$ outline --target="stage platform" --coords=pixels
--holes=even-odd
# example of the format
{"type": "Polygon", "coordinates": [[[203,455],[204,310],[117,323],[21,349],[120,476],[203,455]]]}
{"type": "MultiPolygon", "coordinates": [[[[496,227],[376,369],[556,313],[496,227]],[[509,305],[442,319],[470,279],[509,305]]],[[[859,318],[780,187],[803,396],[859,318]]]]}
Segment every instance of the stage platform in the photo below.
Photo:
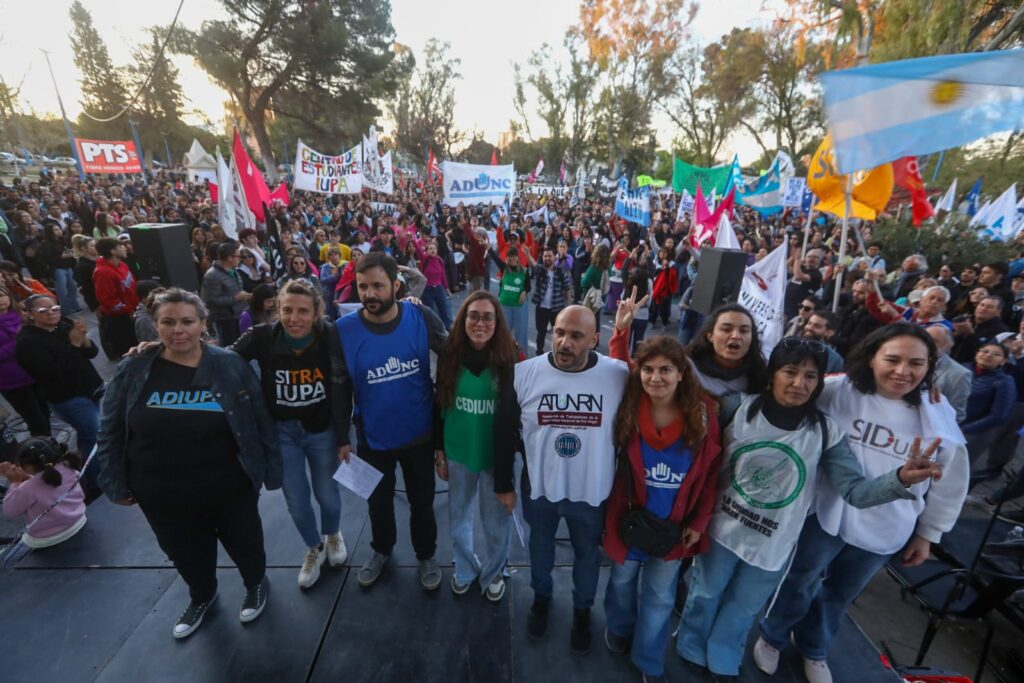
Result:
{"type": "MultiPolygon", "coordinates": [[[[260,505],[265,531],[271,589],[267,610],[257,622],[242,626],[237,617],[244,589],[229,559],[222,552],[219,597],[200,630],[186,641],[174,641],[170,629],[187,602],[187,590],[158,546],[140,511],[99,500],[89,508],[86,528],[63,546],[30,553],[11,571],[0,574],[0,639],[8,645],[0,664],[0,679],[7,683],[49,681],[160,682],[309,681],[458,683],[640,681],[627,656],[612,655],[603,644],[604,617],[601,601],[609,570],[604,567],[593,616],[594,644],[588,656],[572,655],[568,641],[571,618],[571,547],[559,542],[555,575],[556,594],[547,640],[537,644],[526,639],[525,618],[532,600],[527,553],[514,536],[509,589],[503,602],[493,605],[475,591],[456,597],[449,589],[452,554],[448,532],[447,495],[439,492],[435,504],[439,533],[438,559],[444,567],[443,587],[429,595],[420,588],[408,537],[408,507],[402,494],[396,496],[399,538],[390,569],[371,590],[360,589],[354,575],[370,552],[366,502],[345,491],[342,530],[349,549],[349,564],[342,569],[325,568],[318,583],[307,592],[297,588],[296,576],[304,551],[279,492],[264,493],[260,505]]],[[[891,683],[899,679],[881,666],[878,652],[854,622],[846,617],[829,659],[836,683],[891,683]]],[[[804,682],[801,661],[789,650],[773,678],[760,673],[747,655],[741,678],[742,682],[804,682]]],[[[666,656],[669,680],[703,683],[675,654],[672,640],[666,656]]]]}

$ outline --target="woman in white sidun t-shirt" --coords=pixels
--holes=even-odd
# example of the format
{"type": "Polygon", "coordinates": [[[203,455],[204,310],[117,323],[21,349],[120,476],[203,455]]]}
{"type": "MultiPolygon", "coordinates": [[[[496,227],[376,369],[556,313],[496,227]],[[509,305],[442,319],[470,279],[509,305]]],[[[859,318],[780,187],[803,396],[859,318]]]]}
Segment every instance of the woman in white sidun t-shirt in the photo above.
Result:
{"type": "Polygon", "coordinates": [[[849,443],[865,476],[873,477],[892,468],[920,443],[938,444],[934,461],[942,470],[941,478],[912,485],[913,499],[899,500],[868,509],[857,509],[842,500],[835,488],[824,482],[818,488],[814,509],[804,526],[792,564],[774,604],[761,624],[762,636],[754,646],[754,660],[763,671],[774,674],[780,650],[788,644],[790,634],[805,663],[804,669],[810,683],[829,683],[832,679],[826,661],[829,646],[846,610],[877,570],[897,552],[904,567],[924,563],[934,542],[955,523],[967,491],[968,463],[963,437],[955,421],[955,412],[944,398],[930,402],[927,391],[937,357],[933,340],[922,328],[906,323],[895,323],[876,330],[848,355],[845,376],[830,377],[817,404],[849,435],[849,443]]]}

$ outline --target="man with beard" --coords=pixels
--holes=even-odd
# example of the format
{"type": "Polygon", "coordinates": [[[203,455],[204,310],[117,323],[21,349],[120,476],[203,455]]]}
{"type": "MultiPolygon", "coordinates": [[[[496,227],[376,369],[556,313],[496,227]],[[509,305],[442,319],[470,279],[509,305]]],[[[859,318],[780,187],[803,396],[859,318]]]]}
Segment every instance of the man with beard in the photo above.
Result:
{"type": "Polygon", "coordinates": [[[424,590],[437,590],[442,576],[434,556],[437,535],[433,507],[435,477],[432,433],[434,391],[430,371],[430,351],[439,352],[448,337],[441,320],[425,306],[394,299],[399,288],[397,262],[377,250],[362,258],[354,270],[357,290],[363,308],[338,319],[331,334],[332,413],[339,442],[338,457],[346,463],[352,451],[349,435],[354,413],[359,456],[384,474],[368,500],[374,553],[357,575],[362,587],[372,587],[386,567],[397,536],[393,504],[396,465],[401,465],[410,511],[411,540],[419,563],[419,579],[424,590]]]}
{"type": "Polygon", "coordinates": [[[516,497],[513,479],[513,463],[521,432],[526,464],[522,479],[523,514],[531,529],[529,544],[534,601],[527,620],[529,638],[539,641],[546,633],[553,586],[551,574],[554,565],[555,535],[561,520],[565,519],[574,551],[573,588],[574,619],[570,638],[571,650],[581,654],[590,650],[590,612],[598,584],[605,502],[611,491],[615,467],[614,422],[629,373],[626,364],[597,353],[598,333],[596,315],[585,306],[571,305],[561,310],[554,321],[553,352],[516,364],[514,385],[515,397],[499,406],[495,421],[495,492],[507,509],[514,508],[516,497]]]}
{"type": "Polygon", "coordinates": [[[839,328],[832,338],[832,344],[840,354],[844,356],[863,338],[883,324],[873,317],[866,306],[866,300],[872,286],[868,281],[861,279],[856,281],[852,284],[851,293],[852,301],[851,306],[843,311],[840,319],[839,328]]]}
{"type": "Polygon", "coordinates": [[[830,311],[820,310],[811,314],[803,329],[802,336],[806,339],[822,342],[828,354],[826,370],[828,374],[842,372],[844,368],[844,358],[831,347],[831,340],[835,336],[839,322],[838,316],[830,311]]]}

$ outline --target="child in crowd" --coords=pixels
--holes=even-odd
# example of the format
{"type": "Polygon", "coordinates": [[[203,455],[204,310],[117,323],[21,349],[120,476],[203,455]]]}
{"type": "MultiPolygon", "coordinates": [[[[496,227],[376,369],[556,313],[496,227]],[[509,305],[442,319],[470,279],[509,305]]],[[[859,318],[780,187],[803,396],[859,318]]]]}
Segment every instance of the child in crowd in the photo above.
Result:
{"type": "Polygon", "coordinates": [[[21,443],[15,457],[16,464],[0,462],[0,474],[8,479],[11,485],[3,500],[2,511],[6,517],[23,516],[28,527],[21,540],[29,547],[36,549],[56,545],[74,536],[86,523],[84,493],[78,482],[80,462],[78,455],[68,451],[66,446],[49,437],[32,437],[21,443]]]}

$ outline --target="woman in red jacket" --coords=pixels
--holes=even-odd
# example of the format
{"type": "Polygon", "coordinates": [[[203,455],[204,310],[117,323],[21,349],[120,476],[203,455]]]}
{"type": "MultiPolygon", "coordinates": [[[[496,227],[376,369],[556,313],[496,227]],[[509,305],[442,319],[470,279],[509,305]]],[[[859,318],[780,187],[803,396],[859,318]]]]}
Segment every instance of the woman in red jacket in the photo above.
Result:
{"type": "MultiPolygon", "coordinates": [[[[684,347],[671,337],[657,336],[642,343],[631,366],[629,382],[615,421],[619,465],[606,511],[604,549],[613,562],[605,598],[607,648],[616,654],[630,651],[632,660],[648,682],[664,680],[664,655],[678,577],[684,563],[707,549],[708,541],[704,533],[714,507],[721,452],[721,439],[716,402],[702,390],[687,359],[684,347]],[[637,537],[622,528],[637,516],[643,516],[663,539],[660,550],[638,548],[637,537]]],[[[610,348],[610,356],[628,362],[628,337],[633,312],[646,303],[647,296],[637,303],[635,290],[630,298],[619,303],[610,348]]]]}

